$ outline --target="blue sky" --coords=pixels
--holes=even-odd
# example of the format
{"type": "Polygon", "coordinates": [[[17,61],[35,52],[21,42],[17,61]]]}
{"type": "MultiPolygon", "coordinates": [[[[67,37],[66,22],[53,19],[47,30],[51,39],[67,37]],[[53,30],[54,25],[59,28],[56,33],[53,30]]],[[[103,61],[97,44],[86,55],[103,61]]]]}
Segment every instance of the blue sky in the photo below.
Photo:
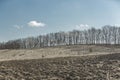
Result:
{"type": "Polygon", "coordinates": [[[30,36],[37,36],[41,34],[44,34],[52,32],[65,31],[69,31],[74,29],[78,29],[80,30],[90,28],[91,26],[94,27],[99,28],[105,25],[120,25],[120,1],[118,0],[0,0],[0,42],[2,41],[6,41],[14,39],[22,38],[30,36]]]}

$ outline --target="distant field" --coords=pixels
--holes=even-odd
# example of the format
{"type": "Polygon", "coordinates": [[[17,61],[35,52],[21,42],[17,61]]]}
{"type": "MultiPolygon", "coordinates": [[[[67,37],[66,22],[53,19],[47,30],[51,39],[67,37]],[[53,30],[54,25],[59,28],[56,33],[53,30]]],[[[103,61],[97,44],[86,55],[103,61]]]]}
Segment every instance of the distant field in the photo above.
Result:
{"type": "Polygon", "coordinates": [[[16,50],[0,50],[0,80],[120,80],[120,48],[119,46],[107,45],[73,45],[71,46],[63,46],[53,47],[49,47],[38,49],[16,50]]]}
{"type": "Polygon", "coordinates": [[[48,47],[39,49],[35,49],[19,50],[0,50],[0,61],[11,60],[20,60],[29,59],[33,59],[48,58],[60,57],[75,56],[79,56],[94,55],[108,54],[115,53],[119,53],[120,51],[119,46],[109,46],[111,45],[107,46],[103,45],[102,46],[98,45],[73,45],[71,46],[64,46],[52,47],[48,47]]]}

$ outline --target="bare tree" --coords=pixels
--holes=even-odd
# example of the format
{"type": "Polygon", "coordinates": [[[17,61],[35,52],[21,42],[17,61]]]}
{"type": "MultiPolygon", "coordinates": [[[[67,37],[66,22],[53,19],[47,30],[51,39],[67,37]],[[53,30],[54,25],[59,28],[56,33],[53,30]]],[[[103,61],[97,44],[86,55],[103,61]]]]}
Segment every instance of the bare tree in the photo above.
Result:
{"type": "Polygon", "coordinates": [[[30,37],[22,39],[13,40],[7,41],[9,42],[4,42],[0,43],[0,49],[27,49],[38,48],[50,46],[68,45],[83,44],[120,44],[120,28],[118,27],[106,25],[107,26],[105,26],[100,29],[93,28],[86,30],[75,30],[67,32],[62,32],[64,31],[54,33],[50,33],[45,35],[41,35],[37,37],[30,37]]]}

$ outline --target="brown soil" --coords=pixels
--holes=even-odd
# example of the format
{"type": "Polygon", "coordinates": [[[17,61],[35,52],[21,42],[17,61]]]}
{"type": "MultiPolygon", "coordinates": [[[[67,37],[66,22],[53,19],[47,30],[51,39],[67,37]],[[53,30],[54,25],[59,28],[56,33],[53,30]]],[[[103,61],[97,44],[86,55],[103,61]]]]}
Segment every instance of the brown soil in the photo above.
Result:
{"type": "Polygon", "coordinates": [[[75,57],[66,57],[56,58],[38,59],[24,60],[20,60],[4,61],[0,62],[0,80],[120,80],[120,53],[113,53],[115,54],[97,55],[86,56],[80,57],[81,56],[75,57]]]}

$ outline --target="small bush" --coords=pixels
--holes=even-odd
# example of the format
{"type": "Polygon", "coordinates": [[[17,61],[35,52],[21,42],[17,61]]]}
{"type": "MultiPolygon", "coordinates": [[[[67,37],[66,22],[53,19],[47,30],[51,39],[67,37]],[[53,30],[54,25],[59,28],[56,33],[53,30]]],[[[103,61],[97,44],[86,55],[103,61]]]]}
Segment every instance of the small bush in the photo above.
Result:
{"type": "Polygon", "coordinates": [[[89,48],[89,52],[93,52],[93,49],[91,48],[89,48]]]}

